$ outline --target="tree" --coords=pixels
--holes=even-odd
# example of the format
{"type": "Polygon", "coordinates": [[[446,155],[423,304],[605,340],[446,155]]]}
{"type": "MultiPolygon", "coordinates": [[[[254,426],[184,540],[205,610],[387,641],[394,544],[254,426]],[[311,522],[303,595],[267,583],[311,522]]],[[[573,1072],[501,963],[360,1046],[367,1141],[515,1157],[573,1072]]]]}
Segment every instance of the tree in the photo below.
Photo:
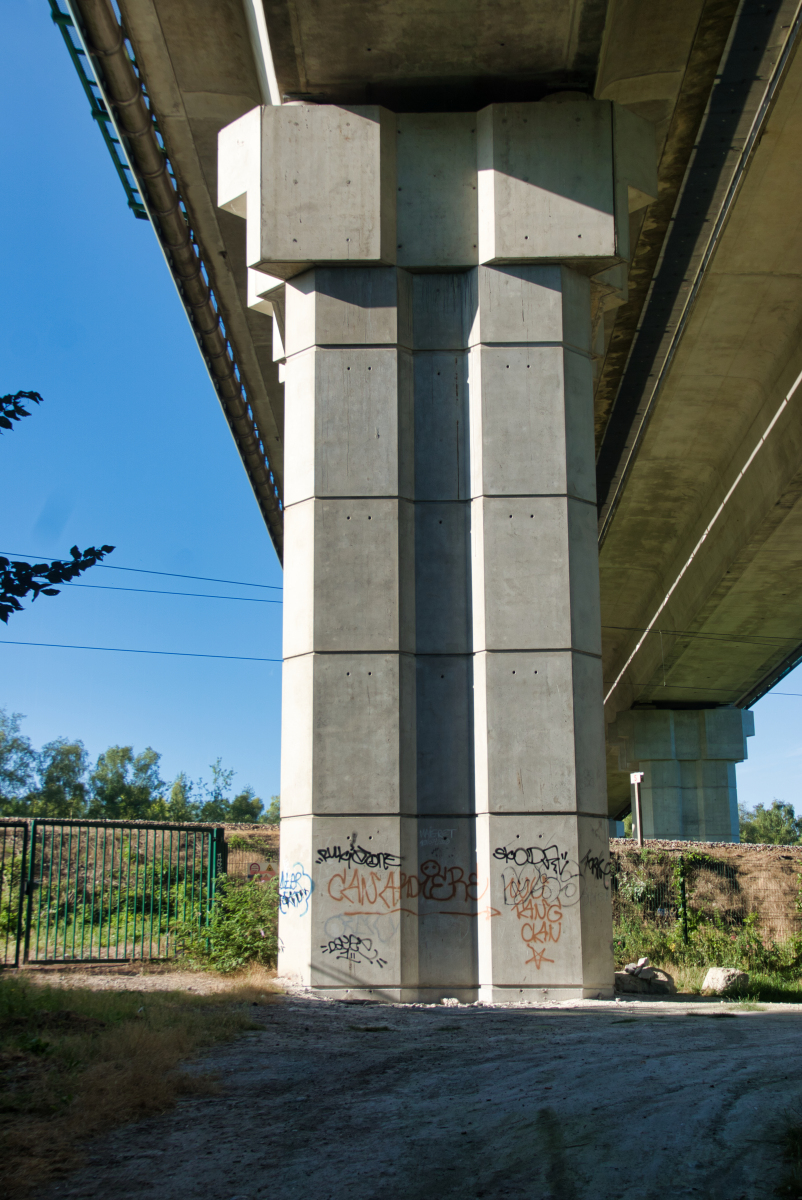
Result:
{"type": "Polygon", "coordinates": [[[161,756],[149,747],[136,756],[131,746],[112,746],[99,757],[89,780],[91,799],[88,816],[110,819],[137,820],[154,819],[154,804],[163,803],[164,784],[158,774],[158,766],[161,756]]]}
{"type": "Polygon", "coordinates": [[[12,421],[18,421],[23,418],[31,415],[29,411],[23,407],[21,402],[25,399],[37,404],[44,402],[40,393],[29,391],[20,391],[14,394],[6,394],[0,398],[0,431],[13,429],[12,421]]]}
{"type": "Polygon", "coordinates": [[[74,545],[69,553],[73,557],[69,560],[56,560],[49,563],[32,564],[20,561],[12,561],[0,555],[0,620],[6,623],[13,612],[22,611],[21,599],[32,593],[34,602],[39,595],[54,596],[59,594],[59,590],[51,585],[69,582],[97,563],[114,550],[114,546],[90,547],[82,552],[74,545]]]}
{"type": "Polygon", "coordinates": [[[210,767],[212,774],[212,781],[210,785],[200,783],[208,799],[200,806],[197,819],[201,821],[211,823],[224,821],[229,818],[230,804],[227,794],[231,786],[235,771],[222,768],[221,760],[219,757],[210,767]]]}
{"type": "MultiPolygon", "coordinates": [[[[71,560],[55,560],[49,563],[31,564],[0,557],[0,620],[7,624],[9,616],[14,612],[22,611],[21,600],[32,593],[34,602],[41,593],[48,596],[58,595],[59,591],[54,585],[69,582],[113,551],[116,547],[105,545],[100,548],[89,547],[81,553],[76,546],[71,547],[71,560]]],[[[28,409],[23,407],[22,400],[30,400],[39,405],[44,400],[39,393],[31,391],[20,391],[0,397],[0,432],[13,429],[13,422],[31,415],[28,409]]]]}
{"type": "Polygon", "coordinates": [[[278,824],[280,820],[280,796],[274,794],[271,798],[271,802],[262,819],[263,823],[270,824],[278,824]]]}
{"type": "Polygon", "coordinates": [[[36,753],[28,738],[22,734],[20,726],[22,714],[16,713],[8,714],[5,709],[0,708],[0,812],[5,816],[23,815],[26,810],[27,796],[34,783],[37,758],[36,753]]]}
{"type": "Polygon", "coordinates": [[[791,845],[802,842],[802,818],[797,818],[793,805],[775,798],[770,808],[766,808],[763,804],[758,804],[753,810],[749,810],[743,805],[739,805],[739,814],[740,836],[742,842],[757,844],[791,845]]]}
{"type": "Polygon", "coordinates": [[[185,772],[181,772],[176,778],[171,786],[170,797],[166,807],[167,819],[174,822],[189,822],[198,820],[198,803],[193,798],[194,787],[185,772]]]}
{"type": "Polygon", "coordinates": [[[89,763],[88,755],[82,742],[78,741],[70,742],[62,737],[44,745],[38,756],[38,788],[29,798],[29,811],[32,816],[76,818],[84,815],[87,809],[88,791],[85,779],[89,763]]]}
{"type": "Polygon", "coordinates": [[[259,822],[264,809],[263,801],[254,795],[253,789],[249,785],[231,801],[228,818],[231,822],[255,824],[259,822]]]}

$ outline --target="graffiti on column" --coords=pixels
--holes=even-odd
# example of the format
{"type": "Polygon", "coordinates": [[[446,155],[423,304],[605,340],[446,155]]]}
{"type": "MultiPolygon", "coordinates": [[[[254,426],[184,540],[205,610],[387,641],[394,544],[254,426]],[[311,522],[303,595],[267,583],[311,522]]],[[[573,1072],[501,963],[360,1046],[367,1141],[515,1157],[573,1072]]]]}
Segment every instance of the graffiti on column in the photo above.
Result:
{"type": "Polygon", "coordinates": [[[417,872],[403,871],[401,856],[377,850],[369,851],[352,843],[345,851],[340,846],[317,850],[317,863],[333,862],[344,869],[332,872],[326,888],[330,899],[340,907],[344,916],[361,917],[407,913],[412,916],[420,916],[417,905],[408,903],[421,899],[435,904],[440,915],[467,917],[499,915],[499,911],[481,903],[489,891],[489,879],[480,884],[478,872],[459,865],[446,866],[434,859],[424,861],[417,872]]]}
{"type": "Polygon", "coordinates": [[[292,911],[298,916],[303,916],[307,914],[309,906],[309,900],[314,888],[313,881],[300,862],[296,862],[290,869],[281,871],[279,882],[279,910],[282,915],[292,911]]]}
{"type": "Polygon", "coordinates": [[[364,938],[354,934],[336,936],[327,943],[321,945],[322,952],[332,954],[335,958],[364,965],[375,965],[382,969],[388,961],[380,957],[378,951],[374,948],[372,938],[364,938]]]}
{"type": "Polygon", "coordinates": [[[560,941],[564,909],[578,902],[582,880],[579,864],[572,861],[566,852],[554,844],[547,847],[517,845],[495,848],[494,857],[506,864],[502,876],[504,906],[512,908],[519,923],[520,935],[527,949],[526,965],[532,964],[539,971],[543,962],[553,963],[554,959],[547,956],[548,949],[560,941]]]}
{"type": "Polygon", "coordinates": [[[602,883],[605,890],[609,890],[609,882],[612,871],[612,866],[609,855],[594,855],[588,850],[580,863],[580,868],[594,879],[602,883]]]}
{"type": "Polygon", "coordinates": [[[338,846],[330,848],[317,849],[317,864],[333,861],[340,864],[355,865],[382,870],[400,866],[401,858],[395,854],[379,851],[369,851],[352,843],[344,849],[338,846]]]}

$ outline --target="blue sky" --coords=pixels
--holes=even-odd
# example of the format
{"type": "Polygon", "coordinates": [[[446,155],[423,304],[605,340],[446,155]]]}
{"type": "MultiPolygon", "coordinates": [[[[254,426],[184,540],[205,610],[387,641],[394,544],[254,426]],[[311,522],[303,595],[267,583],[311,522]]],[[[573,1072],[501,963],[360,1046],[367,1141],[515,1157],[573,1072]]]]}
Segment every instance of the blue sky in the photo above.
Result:
{"type": "MultiPolygon", "coordinates": [[[[3,313],[0,328],[1,391],[38,390],[46,401],[0,441],[0,551],[64,557],[72,544],[117,546],[109,561],[120,565],[281,586],[281,569],[150,225],[134,219],[45,0],[14,0],[5,7],[0,76],[5,120],[2,132],[3,313]]],[[[162,776],[169,780],[181,769],[198,778],[218,756],[236,772],[235,785],[250,784],[265,798],[279,791],[280,664],[15,647],[0,645],[0,706],[26,714],[24,728],[36,745],[59,735],[82,738],[94,757],[112,743],[151,745],[163,755],[162,776]]],[[[41,598],[0,630],[0,639],[157,649],[280,658],[281,605],[65,587],[58,599],[41,598]]],[[[83,575],[81,583],[280,599],[282,593],[95,569],[83,575]]]]}
{"type": "MultiPolygon", "coordinates": [[[[132,216],[57,29],[52,25],[46,0],[12,0],[5,5],[0,77],[4,122],[0,140],[5,185],[0,196],[3,231],[2,391],[39,390],[46,402],[0,442],[0,551],[64,557],[71,545],[114,544],[116,565],[281,586],[280,567],[150,225],[132,216]]],[[[10,646],[10,640],[65,643],[280,658],[281,606],[273,604],[67,587],[57,599],[41,599],[0,631],[0,706],[26,714],[24,728],[36,745],[60,735],[82,738],[93,758],[111,744],[151,745],[163,755],[162,776],[170,780],[182,769],[197,778],[217,756],[264,799],[279,791],[280,664],[10,646]]],[[[757,705],[748,761],[738,767],[739,797],[750,804],[784,798],[802,811],[802,697],[771,695],[757,705]]],[[[281,593],[96,569],[84,575],[82,583],[268,598],[281,593]]],[[[802,668],[777,687],[776,693],[802,693],[802,668]]]]}

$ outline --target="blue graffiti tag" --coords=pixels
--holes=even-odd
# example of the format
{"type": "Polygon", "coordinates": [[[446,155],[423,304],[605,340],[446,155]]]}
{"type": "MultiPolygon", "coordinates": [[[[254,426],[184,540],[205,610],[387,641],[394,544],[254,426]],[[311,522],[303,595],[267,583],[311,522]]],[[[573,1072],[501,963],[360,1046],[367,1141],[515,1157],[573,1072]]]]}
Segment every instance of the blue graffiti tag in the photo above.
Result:
{"type": "Polygon", "coordinates": [[[295,862],[290,870],[281,870],[279,885],[279,910],[282,915],[292,910],[299,916],[304,916],[308,912],[309,900],[314,887],[312,879],[305,871],[301,863],[295,862]]]}

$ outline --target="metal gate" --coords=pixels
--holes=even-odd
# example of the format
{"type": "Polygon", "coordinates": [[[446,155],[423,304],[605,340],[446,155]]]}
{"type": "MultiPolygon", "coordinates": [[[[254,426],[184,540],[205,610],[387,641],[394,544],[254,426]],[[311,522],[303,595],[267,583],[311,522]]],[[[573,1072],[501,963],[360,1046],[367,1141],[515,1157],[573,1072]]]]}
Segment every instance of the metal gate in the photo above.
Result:
{"type": "Polygon", "coordinates": [[[0,820],[0,965],[17,966],[22,962],[120,961],[167,958],[175,953],[173,927],[188,921],[201,927],[208,923],[219,873],[225,869],[225,844],[222,826],[68,819],[0,820]]]}

